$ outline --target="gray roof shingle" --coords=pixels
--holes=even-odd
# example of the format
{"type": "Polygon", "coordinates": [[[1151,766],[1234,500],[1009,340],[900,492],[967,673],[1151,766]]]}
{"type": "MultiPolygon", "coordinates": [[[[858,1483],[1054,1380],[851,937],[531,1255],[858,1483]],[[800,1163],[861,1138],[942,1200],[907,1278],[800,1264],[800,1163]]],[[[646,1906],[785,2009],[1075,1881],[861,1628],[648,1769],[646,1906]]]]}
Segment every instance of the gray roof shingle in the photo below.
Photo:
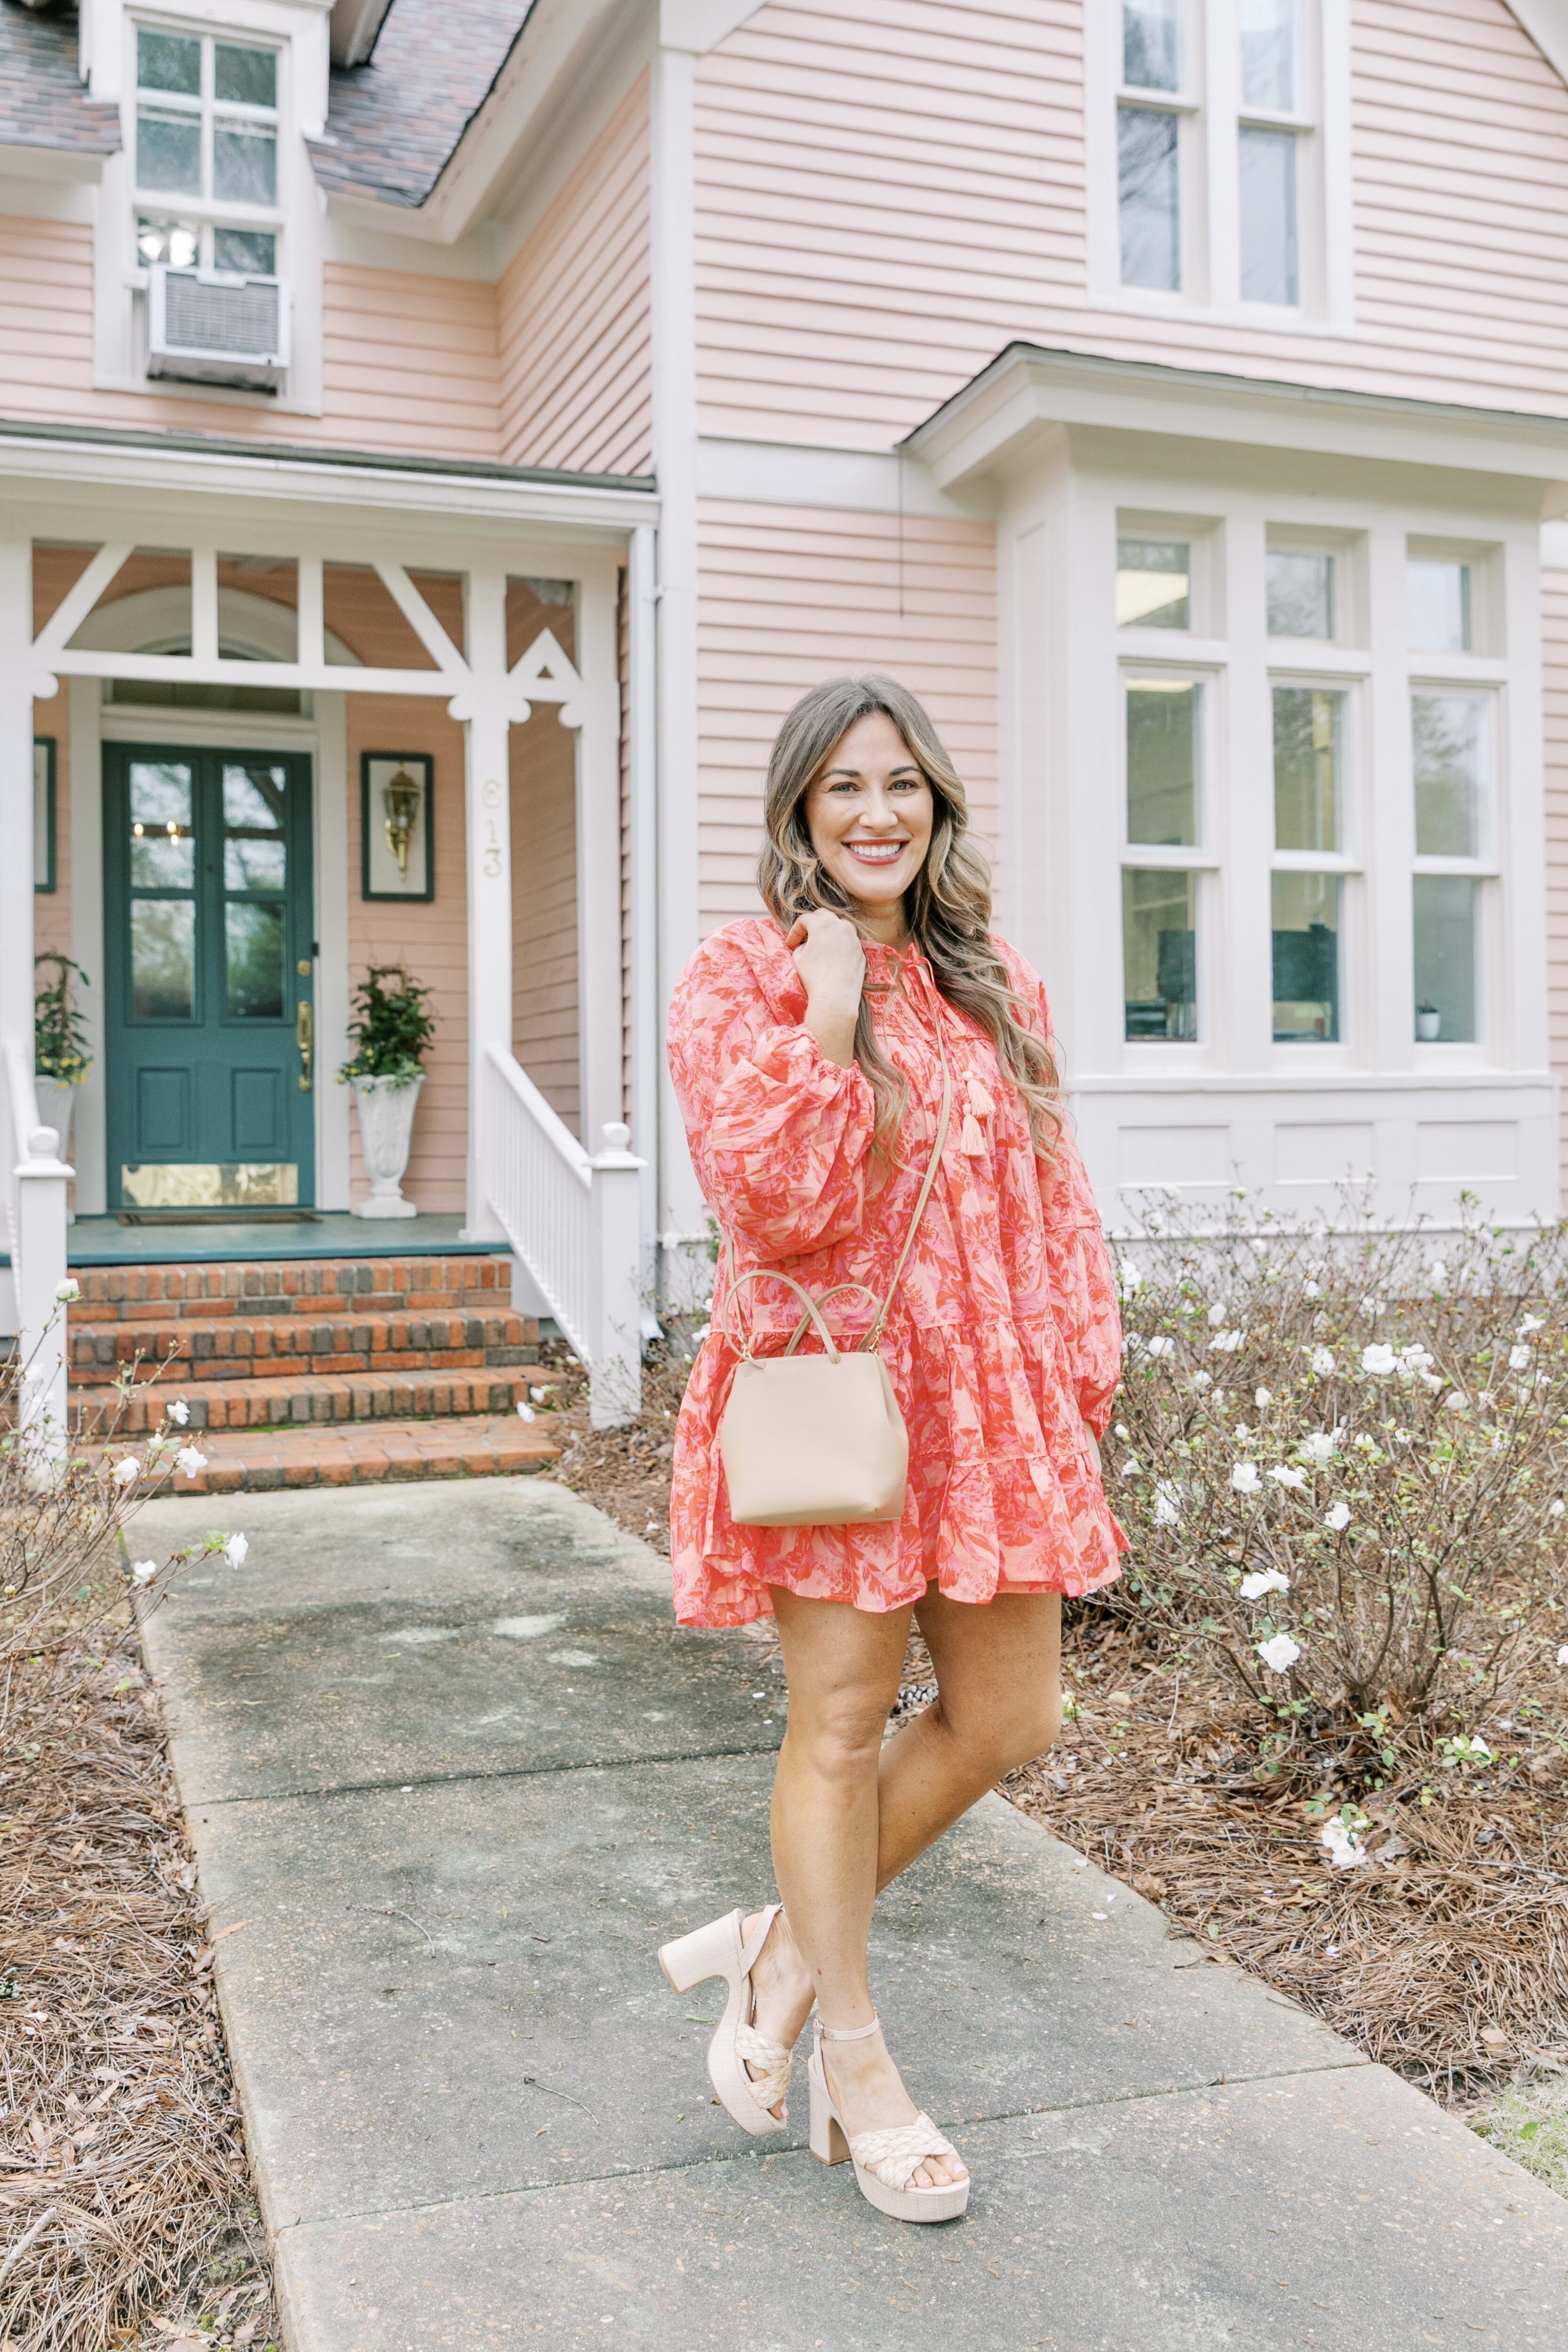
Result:
{"type": "Polygon", "coordinates": [[[10,0],[0,0],[0,145],[62,150],[102,156],[118,152],[121,143],[118,107],[89,99],[78,72],[79,26],[75,8],[37,14],[10,0]]]}
{"type": "Polygon", "coordinates": [[[331,72],[326,140],[310,147],[317,180],[327,190],[355,193],[413,207],[423,204],[504,64],[530,12],[532,0],[394,0],[368,64],[331,72]]]}

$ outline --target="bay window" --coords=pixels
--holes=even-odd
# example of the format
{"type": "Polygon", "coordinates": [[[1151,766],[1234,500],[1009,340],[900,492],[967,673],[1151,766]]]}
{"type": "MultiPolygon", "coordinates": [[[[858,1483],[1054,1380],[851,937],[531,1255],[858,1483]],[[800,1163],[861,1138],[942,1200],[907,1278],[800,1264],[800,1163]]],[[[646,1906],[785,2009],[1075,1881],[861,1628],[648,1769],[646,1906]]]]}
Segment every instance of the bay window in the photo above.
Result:
{"type": "Polygon", "coordinates": [[[1418,688],[1412,693],[1411,709],[1416,864],[1413,897],[1414,980],[1416,1036],[1420,1043],[1474,1043],[1478,1037],[1478,971],[1481,882],[1491,709],[1489,696],[1418,688]]]}
{"type": "Polygon", "coordinates": [[[1126,861],[1122,877],[1125,1034],[1129,1039],[1196,1039],[1198,1033],[1197,929],[1201,880],[1191,854],[1201,847],[1205,683],[1197,678],[1135,671],[1124,677],[1125,811],[1126,861]]]}

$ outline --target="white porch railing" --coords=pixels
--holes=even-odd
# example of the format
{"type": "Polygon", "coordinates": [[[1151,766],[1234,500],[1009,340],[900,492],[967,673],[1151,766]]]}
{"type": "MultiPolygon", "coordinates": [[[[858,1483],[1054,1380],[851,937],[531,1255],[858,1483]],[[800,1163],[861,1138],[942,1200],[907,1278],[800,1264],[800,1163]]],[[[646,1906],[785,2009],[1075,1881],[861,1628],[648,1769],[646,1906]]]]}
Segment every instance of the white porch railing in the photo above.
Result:
{"type": "Polygon", "coordinates": [[[594,1156],[574,1137],[510,1053],[492,1044],[485,1051],[479,1142],[481,1188],[514,1253],[528,1269],[565,1337],[590,1370],[590,1413],[595,1428],[616,1427],[634,1419],[640,1407],[641,1321],[640,1160],[627,1150],[629,1129],[617,1122],[604,1126],[604,1150],[594,1156]]]}
{"type": "Polygon", "coordinates": [[[0,1046],[5,1079],[0,1090],[0,1169],[5,1174],[5,1228],[9,1255],[19,1359],[24,1368],[20,1419],[52,1453],[65,1444],[67,1406],[66,1309],[58,1294],[67,1276],[67,1186],[73,1171],[59,1159],[58,1131],[39,1123],[33,1068],[33,1040],[8,1038],[0,1046]]]}

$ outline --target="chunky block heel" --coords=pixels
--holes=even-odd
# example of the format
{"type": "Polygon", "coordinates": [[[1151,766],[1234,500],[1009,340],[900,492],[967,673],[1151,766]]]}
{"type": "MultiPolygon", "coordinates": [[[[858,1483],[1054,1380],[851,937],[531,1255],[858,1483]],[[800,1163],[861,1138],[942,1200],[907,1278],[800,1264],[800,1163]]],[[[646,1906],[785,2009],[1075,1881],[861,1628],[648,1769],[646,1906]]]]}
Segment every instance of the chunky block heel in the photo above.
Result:
{"type": "Polygon", "coordinates": [[[822,2060],[823,2040],[862,2041],[879,2031],[879,2020],[858,2029],[837,2030],[825,2027],[818,2019],[807,2069],[810,2095],[810,2145],[813,2155],[830,2165],[850,2158],[860,2192],[875,2208],[891,2218],[916,2223],[932,2223],[960,2218],[967,2210],[969,2177],[940,2188],[911,2187],[913,2176],[927,2156],[957,2156],[957,2151],[922,2111],[910,2125],[847,2136],[832,2104],[822,2060]]]}
{"type": "Polygon", "coordinates": [[[750,1974],[782,1906],[774,1904],[763,1912],[750,1941],[743,1935],[743,1915],[739,1909],[658,1948],[658,1959],[667,1979],[679,1995],[705,1979],[721,1976],[727,1983],[727,2003],[709,2046],[706,2063],[712,2085],[727,2113],[750,2134],[760,2137],[782,2129],[788,2116],[773,2115],[772,2106],[784,2105],[791,2065],[792,2052],[758,2032],[752,2021],[754,2003],[750,1974]],[[750,2074],[747,2061],[759,2071],[750,2074]]]}
{"type": "Polygon", "coordinates": [[[834,2112],[822,2074],[820,2058],[814,2053],[808,2063],[809,2108],[809,2147],[814,2157],[830,2166],[848,2160],[851,2154],[847,2141],[834,2112]]]}

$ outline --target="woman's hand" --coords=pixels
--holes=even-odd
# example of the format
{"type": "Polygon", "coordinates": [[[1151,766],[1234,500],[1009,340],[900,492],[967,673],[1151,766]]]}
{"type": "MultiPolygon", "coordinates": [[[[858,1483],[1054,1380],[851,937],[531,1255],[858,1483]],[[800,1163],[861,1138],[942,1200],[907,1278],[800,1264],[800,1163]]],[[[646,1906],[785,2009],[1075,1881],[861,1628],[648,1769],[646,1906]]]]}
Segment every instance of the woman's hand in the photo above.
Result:
{"type": "Polygon", "coordinates": [[[785,939],[807,993],[806,1024],[826,1058],[843,1067],[854,1061],[854,1035],[867,970],[860,935],[853,924],[828,909],[819,908],[799,918],[785,939]]]}

